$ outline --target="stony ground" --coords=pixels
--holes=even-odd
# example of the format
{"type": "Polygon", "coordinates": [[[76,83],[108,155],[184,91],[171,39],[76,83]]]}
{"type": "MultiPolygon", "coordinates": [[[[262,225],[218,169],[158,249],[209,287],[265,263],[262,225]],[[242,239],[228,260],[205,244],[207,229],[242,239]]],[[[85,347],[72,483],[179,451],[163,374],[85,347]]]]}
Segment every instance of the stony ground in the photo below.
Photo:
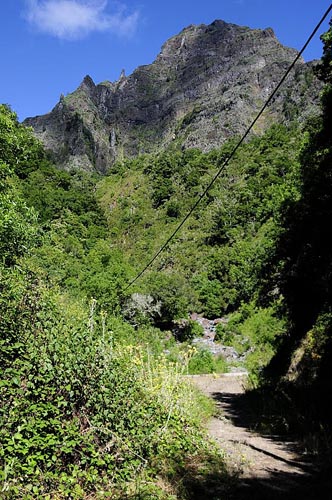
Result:
{"type": "Polygon", "coordinates": [[[249,409],[244,407],[241,396],[244,392],[246,377],[241,374],[227,374],[218,376],[206,375],[195,375],[191,377],[192,382],[206,394],[210,396],[217,402],[218,416],[211,419],[208,425],[209,433],[220,445],[226,453],[229,468],[238,473],[240,479],[238,485],[228,498],[239,500],[252,499],[266,500],[278,499],[287,500],[300,498],[304,500],[332,499],[332,491],[325,491],[325,480],[318,477],[314,466],[308,457],[301,451],[298,443],[284,439],[280,436],[274,436],[262,435],[252,431],[252,416],[249,409]]]}

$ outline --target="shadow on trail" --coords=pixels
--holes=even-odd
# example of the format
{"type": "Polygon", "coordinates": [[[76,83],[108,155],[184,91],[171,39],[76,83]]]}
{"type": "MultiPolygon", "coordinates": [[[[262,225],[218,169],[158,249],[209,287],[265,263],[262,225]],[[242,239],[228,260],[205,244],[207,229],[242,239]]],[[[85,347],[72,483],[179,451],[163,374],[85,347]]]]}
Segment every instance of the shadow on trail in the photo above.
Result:
{"type": "Polygon", "coordinates": [[[276,472],[272,471],[269,477],[265,479],[256,478],[252,478],[240,480],[238,486],[235,487],[224,500],[316,500],[332,500],[331,484],[325,477],[318,477],[302,476],[301,480],[290,473],[276,472]]]}
{"type": "MultiPolygon", "coordinates": [[[[258,432],[258,422],[262,420],[262,415],[258,415],[259,408],[248,394],[216,392],[211,394],[217,405],[222,411],[222,417],[229,421],[236,427],[242,428],[245,432],[254,433],[259,439],[252,444],[250,438],[244,442],[229,439],[230,443],[234,442],[235,447],[239,443],[259,453],[261,462],[266,464],[264,474],[260,476],[253,473],[236,479],[230,489],[221,496],[202,496],[201,500],[205,498],[229,500],[315,500],[332,500],[332,484],[331,471],[320,471],[309,456],[303,453],[299,444],[288,436],[282,435],[272,435],[262,432],[258,432]],[[269,449],[268,442],[277,444],[276,448],[269,449]],[[283,456],[283,451],[290,452],[287,457],[283,456]],[[271,466],[271,459],[276,465],[271,466]],[[279,462],[282,470],[277,467],[279,462]]],[[[192,500],[199,500],[199,496],[193,496],[192,500]]]]}
{"type": "Polygon", "coordinates": [[[255,410],[252,404],[252,400],[249,399],[246,393],[242,394],[242,393],[215,392],[210,395],[214,399],[225,414],[226,418],[230,419],[235,426],[253,430],[256,430],[257,424],[257,410],[255,410]]]}
{"type": "Polygon", "coordinates": [[[322,476],[301,476],[301,480],[292,473],[279,472],[271,471],[268,477],[264,478],[250,477],[252,478],[243,478],[236,476],[228,478],[225,474],[211,471],[207,474],[200,474],[188,467],[182,485],[187,493],[185,497],[189,500],[332,500],[332,492],[327,478],[322,476]]]}

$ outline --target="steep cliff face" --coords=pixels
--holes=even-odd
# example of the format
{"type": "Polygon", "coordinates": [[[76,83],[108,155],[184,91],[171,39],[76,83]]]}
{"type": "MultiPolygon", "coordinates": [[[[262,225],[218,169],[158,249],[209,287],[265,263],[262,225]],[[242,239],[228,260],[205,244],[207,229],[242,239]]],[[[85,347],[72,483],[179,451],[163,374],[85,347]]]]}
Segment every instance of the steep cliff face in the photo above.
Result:
{"type": "MultiPolygon", "coordinates": [[[[31,126],[59,165],[65,168],[95,169],[100,172],[106,172],[118,158],[155,151],[175,142],[182,148],[197,147],[205,151],[219,146],[228,138],[245,130],[296,55],[296,51],[281,45],[271,29],[257,30],[226,23],[218,20],[209,25],[190,26],[166,42],[156,60],[150,65],[138,67],[128,78],[123,72],[117,82],[106,82],[96,85],[87,75],[77,90],[65,97],[61,96],[60,101],[49,114],[27,119],[25,123],[31,126]]],[[[301,120],[316,110],[320,85],[312,73],[312,63],[307,64],[300,60],[275,100],[256,126],[256,133],[261,132],[274,121],[288,122],[294,119],[301,120]]]]}

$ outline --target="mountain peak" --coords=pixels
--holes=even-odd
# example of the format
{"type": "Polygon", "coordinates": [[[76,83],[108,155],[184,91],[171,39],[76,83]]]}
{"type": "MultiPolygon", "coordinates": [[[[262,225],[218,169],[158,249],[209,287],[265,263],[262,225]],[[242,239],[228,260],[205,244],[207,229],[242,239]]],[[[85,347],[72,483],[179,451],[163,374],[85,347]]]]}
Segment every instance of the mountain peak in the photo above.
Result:
{"type": "MultiPolygon", "coordinates": [[[[190,25],[164,43],[160,53],[152,64],[138,67],[128,78],[122,70],[119,80],[114,84],[107,82],[96,85],[88,74],[77,90],[65,98],[71,105],[61,108],[57,107],[45,117],[28,118],[25,123],[33,127],[37,136],[41,139],[61,166],[68,168],[82,166],[104,172],[120,157],[152,152],[165,148],[171,144],[180,148],[197,147],[204,151],[219,147],[229,138],[246,130],[297,54],[296,50],[284,46],[279,42],[271,28],[260,30],[228,23],[222,20],[215,20],[211,24],[190,25]]],[[[312,66],[300,59],[261,120],[256,124],[255,133],[261,133],[274,122],[288,122],[293,119],[302,120],[318,108],[319,82],[314,76],[312,66]]]]}
{"type": "Polygon", "coordinates": [[[86,75],[83,80],[79,87],[79,88],[83,89],[87,89],[90,90],[95,89],[95,85],[96,86],[93,80],[90,76],[91,75],[86,75]]]}

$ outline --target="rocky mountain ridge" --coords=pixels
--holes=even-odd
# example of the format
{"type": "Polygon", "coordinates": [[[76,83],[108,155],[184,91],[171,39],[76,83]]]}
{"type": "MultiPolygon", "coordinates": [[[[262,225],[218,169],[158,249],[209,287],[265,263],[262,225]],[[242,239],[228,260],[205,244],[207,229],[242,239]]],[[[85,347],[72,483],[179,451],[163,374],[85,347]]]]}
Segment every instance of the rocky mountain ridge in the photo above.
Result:
{"type": "MultiPolygon", "coordinates": [[[[139,67],[128,77],[122,72],[117,82],[104,82],[97,85],[87,75],[77,90],[66,96],[61,96],[59,102],[49,114],[26,119],[25,124],[33,127],[36,135],[45,145],[58,165],[64,168],[81,168],[105,173],[116,160],[129,156],[157,151],[172,144],[182,148],[196,147],[206,151],[220,146],[224,141],[246,129],[295,57],[297,52],[280,44],[271,28],[260,30],[243,27],[218,20],[209,25],[191,25],[165,43],[153,64],[139,67]]],[[[256,125],[255,132],[260,133],[275,121],[288,122],[295,120],[304,120],[308,115],[317,112],[320,85],[313,73],[313,63],[305,63],[301,58],[271,105],[256,125]]]]}

